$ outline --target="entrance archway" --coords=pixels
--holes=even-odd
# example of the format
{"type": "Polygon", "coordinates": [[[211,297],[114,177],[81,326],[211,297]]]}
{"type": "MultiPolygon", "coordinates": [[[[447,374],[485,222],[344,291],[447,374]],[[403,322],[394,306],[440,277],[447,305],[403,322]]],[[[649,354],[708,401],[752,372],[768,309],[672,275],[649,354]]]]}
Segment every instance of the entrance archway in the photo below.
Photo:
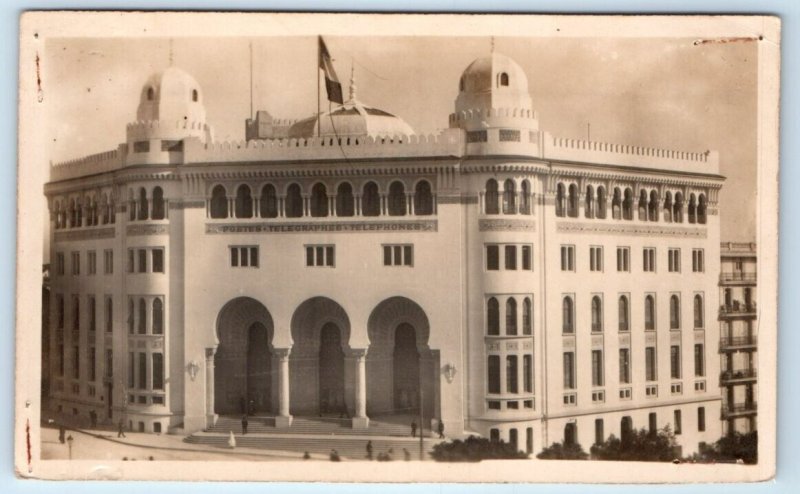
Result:
{"type": "Polygon", "coordinates": [[[274,414],[273,405],[276,401],[273,396],[276,385],[277,374],[272,357],[273,320],[267,309],[259,302],[249,297],[242,297],[229,301],[220,311],[217,321],[217,336],[219,344],[214,359],[214,411],[218,414],[274,414]]]}
{"type": "Polygon", "coordinates": [[[413,327],[407,323],[401,323],[395,331],[393,355],[393,398],[395,410],[401,410],[413,413],[418,413],[420,376],[420,357],[416,343],[416,333],[413,327]]]}
{"type": "Polygon", "coordinates": [[[344,374],[345,366],[344,354],[341,344],[341,334],[338,326],[329,322],[322,327],[320,334],[319,367],[319,406],[321,414],[337,413],[341,414],[346,411],[345,402],[345,378],[344,374]]]}

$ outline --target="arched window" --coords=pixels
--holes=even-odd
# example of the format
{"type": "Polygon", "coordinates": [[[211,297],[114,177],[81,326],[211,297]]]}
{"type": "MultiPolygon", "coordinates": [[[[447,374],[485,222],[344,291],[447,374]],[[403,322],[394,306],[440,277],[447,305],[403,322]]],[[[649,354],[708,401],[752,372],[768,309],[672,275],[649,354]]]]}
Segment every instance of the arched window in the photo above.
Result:
{"type": "Polygon", "coordinates": [[[144,188],[140,188],[139,191],[138,201],[139,205],[138,212],[138,220],[144,220],[148,219],[149,215],[149,210],[146,190],[144,188]]]}
{"type": "Polygon", "coordinates": [[[628,299],[625,295],[619,297],[618,305],[619,331],[629,331],[630,327],[629,322],[629,308],[628,299]]]}
{"type": "Polygon", "coordinates": [[[301,190],[299,184],[293,183],[288,186],[285,202],[286,217],[296,218],[303,216],[303,198],[301,194],[301,190]]]}
{"type": "Polygon", "coordinates": [[[624,192],[623,207],[623,218],[626,220],[633,220],[633,194],[631,188],[626,188],[624,192]]]}
{"type": "Polygon", "coordinates": [[[152,219],[157,220],[163,220],[165,217],[165,202],[162,187],[157,186],[153,189],[152,198],[152,219]]]}
{"type": "Polygon", "coordinates": [[[562,303],[562,331],[565,333],[574,333],[574,312],[573,301],[570,296],[564,296],[562,303]]]}
{"type": "Polygon", "coordinates": [[[579,201],[579,197],[577,185],[571,184],[569,187],[568,216],[573,217],[578,217],[579,201]]]}
{"type": "Polygon", "coordinates": [[[152,305],[152,334],[158,335],[163,334],[164,325],[163,302],[158,298],[154,298],[152,305]]]}
{"type": "Polygon", "coordinates": [[[566,193],[564,184],[561,183],[557,184],[556,197],[556,216],[561,217],[565,216],[566,212],[566,193]]]}
{"type": "Polygon", "coordinates": [[[276,190],[272,184],[267,184],[262,187],[260,202],[260,216],[264,218],[276,218],[278,215],[278,204],[276,190]]]}
{"type": "Polygon", "coordinates": [[[645,299],[645,330],[655,330],[655,301],[653,295],[647,295],[645,299]]]}
{"type": "Polygon", "coordinates": [[[498,186],[497,182],[493,179],[489,179],[486,183],[485,198],[485,214],[499,214],[498,203],[498,186]]]}
{"type": "Polygon", "coordinates": [[[379,216],[381,207],[380,204],[380,197],[377,184],[373,182],[369,182],[363,186],[362,205],[361,211],[363,216],[379,216]]]}
{"type": "Polygon", "coordinates": [[[147,100],[150,101],[154,100],[154,90],[152,87],[148,87],[147,92],[147,100]]]}
{"type": "Polygon", "coordinates": [[[492,297],[487,300],[487,335],[499,335],[499,304],[496,298],[492,297]]]}
{"type": "Polygon", "coordinates": [[[252,218],[253,214],[253,202],[250,187],[242,183],[236,190],[235,205],[235,216],[238,218],[252,218]]]}
{"type": "Polygon", "coordinates": [[[515,184],[512,179],[508,179],[504,181],[503,204],[503,214],[516,214],[516,191],[515,184]]]}
{"type": "Polygon", "coordinates": [[[516,301],[513,297],[509,297],[506,302],[506,312],[505,317],[506,321],[506,335],[517,335],[517,306],[516,301]]]}
{"type": "Polygon", "coordinates": [[[603,330],[603,325],[602,304],[601,300],[599,296],[593,296],[591,303],[591,330],[594,332],[599,332],[603,330]]]}
{"type": "Polygon", "coordinates": [[[390,216],[402,216],[406,214],[406,207],[407,209],[405,192],[403,183],[398,181],[390,183],[388,201],[388,211],[390,216]]]}
{"type": "Polygon", "coordinates": [[[677,295],[672,295],[670,298],[670,329],[680,329],[680,303],[679,299],[677,295]]]}
{"type": "Polygon", "coordinates": [[[694,298],[694,305],[693,309],[694,319],[694,327],[697,329],[704,328],[704,307],[702,295],[696,294],[694,298]]]}
{"type": "Polygon", "coordinates": [[[694,193],[691,193],[690,195],[688,207],[688,223],[692,224],[696,223],[696,198],[694,193]]]}
{"type": "Polygon", "coordinates": [[[528,180],[523,180],[521,184],[520,197],[520,205],[519,212],[522,214],[531,214],[531,193],[530,184],[528,180]]]}
{"type": "Polygon", "coordinates": [[[605,219],[607,215],[607,194],[605,188],[600,185],[597,190],[597,204],[596,217],[601,219],[605,219]]]}
{"type": "Polygon", "coordinates": [[[193,89],[192,92],[192,100],[193,102],[197,102],[199,98],[198,97],[198,91],[195,89],[193,89]]]}
{"type": "Polygon", "coordinates": [[[416,215],[429,215],[433,214],[433,198],[430,183],[426,180],[421,180],[415,185],[414,206],[414,211],[416,215]]]}
{"type": "Polygon", "coordinates": [[[134,306],[134,300],[129,298],[128,309],[128,318],[127,316],[128,331],[129,335],[134,333],[134,315],[135,311],[134,306]]]}
{"type": "Polygon", "coordinates": [[[664,222],[672,222],[673,218],[673,209],[672,194],[668,190],[665,194],[663,212],[664,222]]]}
{"type": "Polygon", "coordinates": [[[658,210],[659,200],[657,191],[653,190],[650,194],[650,201],[648,207],[648,221],[658,221],[658,210]]]}
{"type": "Polygon", "coordinates": [[[532,304],[530,298],[526,297],[523,302],[522,323],[522,331],[523,335],[532,335],[532,304]]]}
{"type": "Polygon", "coordinates": [[[704,194],[700,194],[698,200],[697,215],[697,219],[698,223],[702,224],[706,224],[707,220],[707,205],[706,198],[704,194]]]}
{"type": "Polygon", "coordinates": [[[336,215],[340,217],[349,217],[354,215],[354,201],[353,190],[351,184],[343,181],[337,188],[336,201],[336,215]]]}
{"type": "Polygon", "coordinates": [[[676,223],[683,223],[683,196],[679,191],[675,195],[675,201],[673,207],[673,221],[676,223]]]}
{"type": "Polygon", "coordinates": [[[212,196],[210,206],[210,212],[211,218],[228,218],[228,202],[225,188],[221,185],[217,185],[212,190],[212,196]]]}
{"type": "Polygon", "coordinates": [[[638,219],[641,221],[647,221],[648,201],[648,195],[646,190],[642,189],[640,192],[640,196],[638,206],[638,219]]]}
{"type": "Polygon", "coordinates": [[[146,334],[147,320],[147,312],[146,303],[144,298],[139,298],[138,317],[138,334],[146,334]]]}
{"type": "Polygon", "coordinates": [[[622,216],[621,211],[622,206],[621,201],[621,192],[619,188],[615,188],[612,200],[612,219],[621,219],[622,216]]]}
{"type": "Polygon", "coordinates": [[[325,185],[321,183],[316,183],[312,188],[310,204],[310,212],[312,217],[324,217],[328,216],[328,200],[327,191],[325,185]]]}
{"type": "Polygon", "coordinates": [[[504,72],[499,75],[499,86],[509,86],[509,75],[504,72]]]}
{"type": "Polygon", "coordinates": [[[584,212],[586,218],[594,218],[595,214],[595,205],[594,190],[591,185],[587,185],[585,197],[585,208],[584,212]]]}

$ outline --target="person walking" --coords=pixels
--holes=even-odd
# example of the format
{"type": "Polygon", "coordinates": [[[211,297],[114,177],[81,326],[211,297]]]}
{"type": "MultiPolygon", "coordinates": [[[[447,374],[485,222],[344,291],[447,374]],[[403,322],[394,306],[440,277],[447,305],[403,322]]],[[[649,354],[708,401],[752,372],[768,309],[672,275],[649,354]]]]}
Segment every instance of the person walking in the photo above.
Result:
{"type": "Polygon", "coordinates": [[[412,419],[411,426],[411,435],[412,437],[416,437],[417,425],[417,423],[413,420],[412,419]]]}
{"type": "Polygon", "coordinates": [[[124,423],[122,419],[120,419],[118,423],[118,433],[117,438],[126,438],[126,436],[124,432],[124,423]]]}
{"type": "Polygon", "coordinates": [[[373,446],[371,441],[370,439],[367,443],[366,448],[366,455],[369,460],[373,460],[373,446]]]}
{"type": "Polygon", "coordinates": [[[442,420],[440,418],[438,421],[438,429],[439,439],[444,439],[444,425],[442,420]]]}
{"type": "Polygon", "coordinates": [[[90,416],[90,420],[91,428],[93,429],[97,428],[97,414],[95,410],[91,410],[89,416],[90,416]]]}
{"type": "Polygon", "coordinates": [[[330,453],[330,461],[334,462],[338,462],[342,460],[341,459],[338,453],[335,449],[332,449],[330,453]]]}
{"type": "Polygon", "coordinates": [[[247,434],[248,426],[248,417],[245,413],[242,418],[241,422],[242,430],[242,435],[246,435],[247,434]]]}
{"type": "Polygon", "coordinates": [[[59,441],[61,444],[65,444],[66,433],[66,429],[63,425],[59,425],[59,441]]]}

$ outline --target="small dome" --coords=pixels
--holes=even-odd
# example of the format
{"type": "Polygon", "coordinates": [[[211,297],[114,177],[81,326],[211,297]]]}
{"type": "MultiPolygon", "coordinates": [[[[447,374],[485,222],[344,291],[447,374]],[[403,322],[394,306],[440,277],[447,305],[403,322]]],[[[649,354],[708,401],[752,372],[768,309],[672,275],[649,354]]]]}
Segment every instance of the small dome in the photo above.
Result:
{"type": "Polygon", "coordinates": [[[456,101],[456,111],[499,108],[520,109],[531,110],[531,100],[528,90],[528,81],[524,70],[512,59],[504,55],[494,52],[487,56],[476,59],[462,73],[459,83],[459,95],[456,101]]]}
{"type": "Polygon", "coordinates": [[[142,121],[184,122],[193,123],[204,123],[206,114],[202,101],[202,91],[196,80],[190,75],[182,70],[175,67],[170,67],[162,72],[152,75],[142,88],[137,113],[137,120],[142,121]]]}

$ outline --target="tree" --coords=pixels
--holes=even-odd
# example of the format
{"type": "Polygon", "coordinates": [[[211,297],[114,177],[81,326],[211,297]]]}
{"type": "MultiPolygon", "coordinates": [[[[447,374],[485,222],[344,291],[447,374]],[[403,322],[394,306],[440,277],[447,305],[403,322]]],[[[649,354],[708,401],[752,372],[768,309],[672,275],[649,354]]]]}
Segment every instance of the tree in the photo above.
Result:
{"type": "Polygon", "coordinates": [[[434,446],[431,455],[436,461],[451,462],[477,462],[486,459],[526,459],[529,455],[518,450],[511,444],[501,441],[492,441],[488,439],[470,436],[464,441],[456,439],[451,441],[439,443],[434,446]]]}
{"type": "Polygon", "coordinates": [[[545,448],[537,455],[537,458],[542,459],[578,460],[586,460],[589,455],[583,451],[581,445],[576,443],[564,444],[556,442],[545,448]]]}
{"type": "Polygon", "coordinates": [[[736,461],[740,460],[747,464],[756,464],[758,459],[758,441],[757,430],[744,434],[736,432],[725,436],[709,447],[702,451],[700,456],[702,460],[711,461],[736,461]]]}
{"type": "Polygon", "coordinates": [[[657,461],[666,462],[671,461],[678,457],[677,452],[678,446],[674,435],[669,426],[656,431],[649,431],[645,429],[633,430],[627,433],[621,438],[617,438],[613,434],[603,443],[593,445],[590,450],[593,458],[601,460],[628,461],[657,461]]]}

